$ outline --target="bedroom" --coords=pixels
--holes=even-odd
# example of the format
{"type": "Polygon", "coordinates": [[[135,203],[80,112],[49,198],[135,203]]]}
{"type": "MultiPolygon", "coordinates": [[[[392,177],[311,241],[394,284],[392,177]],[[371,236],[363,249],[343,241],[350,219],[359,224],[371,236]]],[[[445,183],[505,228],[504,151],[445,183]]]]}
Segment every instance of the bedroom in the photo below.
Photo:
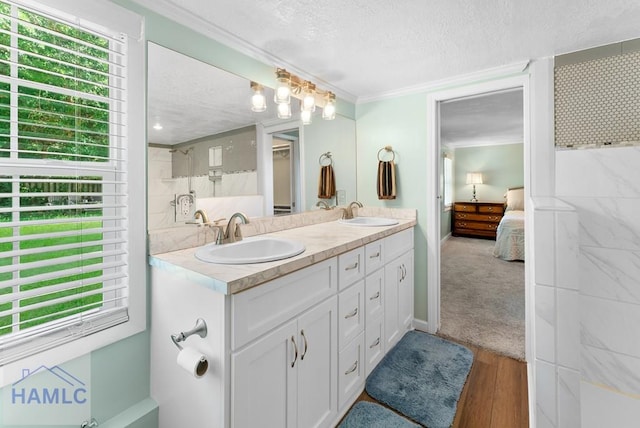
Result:
{"type": "Polygon", "coordinates": [[[441,131],[441,147],[443,162],[442,184],[444,188],[441,217],[441,334],[520,360],[524,360],[525,344],[524,227],[523,194],[524,174],[522,90],[508,90],[443,102],[440,107],[441,131]]]}

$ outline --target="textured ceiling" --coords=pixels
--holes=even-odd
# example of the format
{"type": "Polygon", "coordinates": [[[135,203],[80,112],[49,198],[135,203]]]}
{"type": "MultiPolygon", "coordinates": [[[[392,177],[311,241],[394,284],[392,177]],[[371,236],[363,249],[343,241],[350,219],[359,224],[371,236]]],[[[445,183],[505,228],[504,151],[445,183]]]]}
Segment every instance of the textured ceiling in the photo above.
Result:
{"type": "Polygon", "coordinates": [[[449,101],[440,104],[441,141],[443,145],[451,147],[462,147],[474,145],[485,145],[519,143],[523,142],[524,127],[523,118],[523,94],[521,89],[516,89],[449,101]]]}
{"type": "MultiPolygon", "coordinates": [[[[216,134],[275,118],[276,114],[274,104],[267,102],[268,110],[261,113],[255,113],[250,110],[250,100],[251,92],[249,82],[245,79],[150,42],[148,48],[148,139],[151,144],[173,145],[210,135],[216,134]],[[161,130],[153,129],[156,124],[163,125],[161,130]]],[[[266,96],[268,100],[273,98],[273,92],[267,88],[266,96]]]]}
{"type": "Polygon", "coordinates": [[[390,1],[386,0],[267,0],[263,1],[239,0],[204,1],[200,0],[133,0],[143,5],[206,34],[219,34],[221,41],[255,57],[268,58],[272,65],[294,66],[319,83],[326,82],[353,100],[370,98],[449,77],[529,59],[555,55],[634,38],[640,37],[640,0],[485,0],[481,1],[423,0],[390,1]]]}

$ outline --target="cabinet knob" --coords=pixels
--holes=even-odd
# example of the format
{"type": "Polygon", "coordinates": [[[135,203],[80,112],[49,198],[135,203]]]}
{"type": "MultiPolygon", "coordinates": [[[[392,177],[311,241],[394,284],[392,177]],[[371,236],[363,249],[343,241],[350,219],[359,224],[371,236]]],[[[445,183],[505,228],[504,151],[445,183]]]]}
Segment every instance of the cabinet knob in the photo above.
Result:
{"type": "Polygon", "coordinates": [[[380,341],[380,338],[379,337],[369,346],[370,348],[371,349],[379,345],[380,341]]]}
{"type": "Polygon", "coordinates": [[[304,348],[300,359],[301,361],[305,359],[304,358],[307,352],[308,346],[308,344],[306,336],[303,329],[301,331],[301,335],[303,339],[304,343],[304,348]]]}
{"type": "Polygon", "coordinates": [[[356,269],[358,266],[358,262],[355,262],[355,263],[349,266],[345,267],[345,271],[356,269]]]}
{"type": "Polygon", "coordinates": [[[291,361],[291,365],[292,369],[294,367],[298,357],[298,349],[294,336],[291,336],[291,341],[293,345],[294,349],[294,358],[292,362],[291,361]]]}
{"type": "Polygon", "coordinates": [[[380,252],[376,252],[376,253],[369,256],[370,259],[377,258],[380,256],[380,252]]]}
{"type": "Polygon", "coordinates": [[[356,308],[346,315],[345,316],[344,318],[347,319],[351,318],[357,315],[358,311],[358,310],[357,306],[356,308]]]}
{"type": "Polygon", "coordinates": [[[352,366],[352,367],[343,373],[346,375],[352,373],[357,370],[358,364],[358,360],[356,360],[352,366]]]}

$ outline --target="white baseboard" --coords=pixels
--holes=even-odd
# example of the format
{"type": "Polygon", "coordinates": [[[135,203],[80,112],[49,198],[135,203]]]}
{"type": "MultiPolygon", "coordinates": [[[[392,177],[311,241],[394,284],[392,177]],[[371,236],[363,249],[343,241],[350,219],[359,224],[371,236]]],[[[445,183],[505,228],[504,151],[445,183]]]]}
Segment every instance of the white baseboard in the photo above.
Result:
{"type": "Polygon", "coordinates": [[[429,324],[425,321],[413,318],[413,327],[417,330],[425,332],[429,332],[428,325],[429,324]]]}
{"type": "Polygon", "coordinates": [[[453,235],[450,233],[449,233],[441,239],[441,244],[443,243],[453,235]]]}

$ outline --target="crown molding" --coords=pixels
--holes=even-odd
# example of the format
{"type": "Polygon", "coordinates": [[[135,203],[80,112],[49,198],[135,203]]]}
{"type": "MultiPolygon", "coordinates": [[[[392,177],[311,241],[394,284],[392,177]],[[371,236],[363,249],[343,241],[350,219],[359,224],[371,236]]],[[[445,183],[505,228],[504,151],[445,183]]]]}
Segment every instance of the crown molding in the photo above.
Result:
{"type": "Polygon", "coordinates": [[[412,94],[428,92],[441,89],[447,86],[452,85],[460,86],[484,80],[491,79],[498,76],[503,77],[512,74],[518,74],[524,72],[528,66],[531,60],[526,60],[503,66],[480,70],[465,74],[453,76],[448,78],[406,87],[370,96],[358,97],[357,104],[362,104],[376,101],[380,101],[412,94]]]}
{"type": "Polygon", "coordinates": [[[486,147],[495,146],[508,145],[523,144],[523,141],[513,141],[491,142],[477,142],[467,141],[465,142],[459,142],[443,143],[442,146],[448,149],[472,148],[479,147],[486,147]]]}
{"type": "Polygon", "coordinates": [[[243,39],[227,31],[197,15],[184,9],[171,0],[131,0],[135,3],[197,32],[247,56],[277,68],[283,68],[303,79],[311,81],[324,90],[328,90],[334,93],[338,97],[353,104],[357,102],[357,97],[301,69],[281,58],[268,53],[243,39]]]}

